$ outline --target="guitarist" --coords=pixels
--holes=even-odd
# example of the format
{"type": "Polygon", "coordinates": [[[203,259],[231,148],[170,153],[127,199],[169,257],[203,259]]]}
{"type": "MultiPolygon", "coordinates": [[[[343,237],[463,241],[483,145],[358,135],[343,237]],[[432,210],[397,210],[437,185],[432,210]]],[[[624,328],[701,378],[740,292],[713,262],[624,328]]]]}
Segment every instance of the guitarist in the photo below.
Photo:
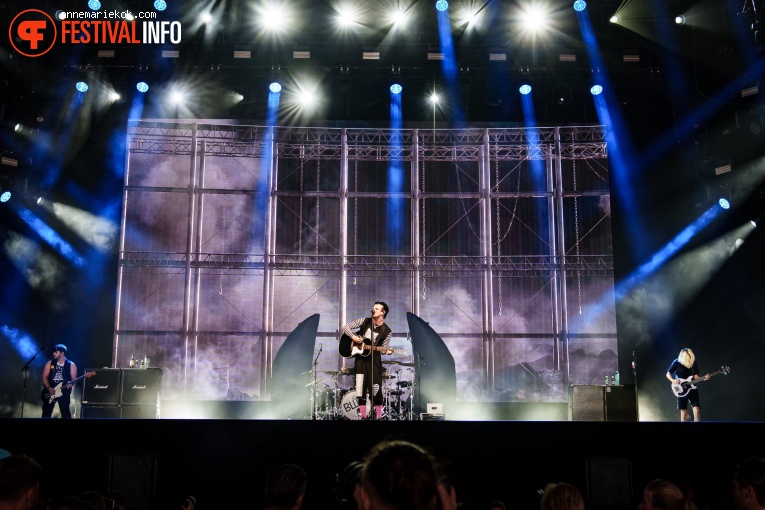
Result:
{"type": "MultiPolygon", "coordinates": [[[[371,350],[364,353],[369,355],[356,354],[355,358],[354,369],[356,376],[355,390],[362,419],[366,419],[366,404],[367,394],[373,400],[376,418],[381,420],[383,404],[382,380],[383,370],[381,352],[377,350],[371,350]]],[[[351,338],[356,346],[361,347],[364,343],[377,347],[382,347],[384,353],[389,354],[394,351],[388,348],[392,335],[392,330],[383,322],[389,311],[388,305],[380,301],[376,301],[371,311],[371,317],[357,319],[343,326],[342,331],[351,338]]]]}
{"type": "Polygon", "coordinates": [[[42,418],[51,418],[54,407],[58,404],[62,419],[71,419],[70,402],[70,398],[73,386],[69,381],[74,381],[77,377],[77,367],[72,361],[66,358],[67,347],[63,344],[55,344],[53,354],[53,359],[46,364],[43,370],[42,377],[44,388],[42,395],[42,418]],[[62,393],[60,397],[50,401],[55,395],[55,388],[60,382],[62,393]]]}
{"type": "MultiPolygon", "coordinates": [[[[683,348],[676,359],[672,362],[666,373],[666,377],[673,385],[680,384],[680,380],[685,380],[691,377],[690,381],[708,380],[711,375],[700,376],[699,368],[693,351],[689,348],[683,348]]],[[[677,397],[677,409],[680,410],[680,418],[681,422],[690,421],[687,406],[690,401],[693,411],[693,421],[697,422],[701,421],[701,414],[700,401],[698,390],[694,388],[689,391],[685,396],[677,397]]]]}

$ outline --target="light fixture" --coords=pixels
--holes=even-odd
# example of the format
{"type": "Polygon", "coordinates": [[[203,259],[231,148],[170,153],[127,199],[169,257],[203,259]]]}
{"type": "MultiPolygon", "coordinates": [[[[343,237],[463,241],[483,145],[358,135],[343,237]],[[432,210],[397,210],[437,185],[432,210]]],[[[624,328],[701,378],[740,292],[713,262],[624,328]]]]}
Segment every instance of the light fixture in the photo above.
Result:
{"type": "Polygon", "coordinates": [[[82,93],[86,92],[88,89],[88,84],[82,81],[80,81],[76,83],[76,90],[82,93]]]}
{"type": "Polygon", "coordinates": [[[207,24],[211,22],[212,20],[212,15],[210,12],[206,11],[201,13],[200,18],[200,19],[203,24],[207,24]]]}
{"type": "Polygon", "coordinates": [[[365,60],[379,60],[380,58],[380,52],[378,51],[363,51],[362,54],[362,59],[365,60]]]}
{"type": "Polygon", "coordinates": [[[10,191],[5,191],[0,194],[0,202],[4,203],[9,201],[10,200],[12,195],[10,191]]]}
{"type": "Polygon", "coordinates": [[[438,0],[435,5],[437,10],[442,12],[447,10],[449,6],[448,2],[445,0],[438,0]]]}
{"type": "Polygon", "coordinates": [[[395,95],[400,94],[403,90],[402,86],[398,83],[392,83],[390,87],[390,92],[395,95]]]}
{"type": "Polygon", "coordinates": [[[275,93],[279,93],[282,89],[282,87],[280,83],[276,82],[272,82],[269,86],[269,88],[270,92],[275,93]]]}
{"type": "Polygon", "coordinates": [[[88,3],[88,7],[92,10],[99,10],[101,7],[101,2],[98,0],[89,0],[88,3]]]}
{"type": "Polygon", "coordinates": [[[590,93],[594,96],[600,95],[603,91],[603,87],[601,85],[595,84],[597,85],[593,85],[590,89],[590,93]]]}
{"type": "Polygon", "coordinates": [[[575,11],[580,12],[586,9],[586,2],[583,0],[576,0],[573,5],[573,7],[575,11]]]}
{"type": "Polygon", "coordinates": [[[136,88],[139,92],[144,93],[148,91],[149,90],[149,86],[146,82],[142,81],[138,83],[137,82],[136,88]]]}
{"type": "Polygon", "coordinates": [[[519,90],[520,94],[525,95],[529,95],[527,94],[531,93],[532,89],[531,85],[527,84],[522,84],[519,88],[519,90]]]}
{"type": "Polygon", "coordinates": [[[310,50],[302,48],[301,49],[297,49],[293,50],[293,59],[309,59],[311,58],[311,54],[310,50]]]}
{"type": "Polygon", "coordinates": [[[732,171],[732,167],[730,163],[721,166],[715,167],[714,172],[716,176],[731,172],[732,171]]]}
{"type": "Polygon", "coordinates": [[[240,49],[238,50],[234,50],[233,53],[233,58],[236,59],[250,59],[251,57],[251,50],[240,49]]]}
{"type": "Polygon", "coordinates": [[[741,96],[742,98],[747,97],[758,94],[759,93],[759,89],[757,85],[755,85],[741,90],[741,96]]]}
{"type": "Polygon", "coordinates": [[[428,52],[427,57],[428,60],[444,60],[444,54],[440,52],[428,52]]]}
{"type": "Polygon", "coordinates": [[[559,105],[563,106],[567,105],[571,103],[571,87],[568,85],[555,85],[553,89],[553,94],[556,100],[559,105]]]}
{"type": "Polygon", "coordinates": [[[115,91],[111,91],[109,94],[109,100],[113,102],[117,101],[121,98],[120,94],[115,91]]]}
{"type": "Polygon", "coordinates": [[[0,158],[0,164],[3,165],[14,167],[18,167],[18,160],[14,158],[7,156],[3,156],[1,157],[0,158]]]}
{"type": "Polygon", "coordinates": [[[623,62],[628,63],[626,62],[636,63],[640,62],[640,54],[635,50],[629,50],[625,49],[622,54],[622,58],[623,62]]]}
{"type": "Polygon", "coordinates": [[[155,0],[153,5],[156,10],[160,11],[164,11],[167,7],[167,2],[164,0],[155,0]]]}
{"type": "Polygon", "coordinates": [[[730,208],[730,204],[728,200],[724,198],[720,198],[718,202],[721,208],[726,210],[730,208]]]}
{"type": "Polygon", "coordinates": [[[675,18],[675,23],[678,25],[684,25],[686,22],[686,17],[682,15],[680,15],[675,18]]]}
{"type": "Polygon", "coordinates": [[[163,58],[179,58],[179,51],[177,50],[162,50],[161,54],[163,58]]]}
{"type": "Polygon", "coordinates": [[[577,60],[576,54],[568,53],[561,53],[563,54],[559,54],[559,62],[576,62],[577,60]]]}
{"type": "Polygon", "coordinates": [[[621,18],[620,17],[618,14],[615,14],[611,16],[609,20],[610,22],[615,24],[619,22],[621,18]]]}

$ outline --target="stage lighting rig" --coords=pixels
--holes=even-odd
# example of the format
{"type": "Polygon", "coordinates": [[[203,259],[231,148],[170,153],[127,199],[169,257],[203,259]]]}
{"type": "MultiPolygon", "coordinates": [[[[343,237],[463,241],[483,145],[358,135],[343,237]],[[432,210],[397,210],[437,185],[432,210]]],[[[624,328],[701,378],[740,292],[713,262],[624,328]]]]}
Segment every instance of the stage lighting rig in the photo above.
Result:
{"type": "Polygon", "coordinates": [[[761,0],[744,0],[741,15],[750,22],[750,26],[754,39],[754,43],[757,45],[762,45],[765,41],[765,34],[762,32],[765,21],[763,18],[763,9],[765,9],[765,3],[761,0]]]}

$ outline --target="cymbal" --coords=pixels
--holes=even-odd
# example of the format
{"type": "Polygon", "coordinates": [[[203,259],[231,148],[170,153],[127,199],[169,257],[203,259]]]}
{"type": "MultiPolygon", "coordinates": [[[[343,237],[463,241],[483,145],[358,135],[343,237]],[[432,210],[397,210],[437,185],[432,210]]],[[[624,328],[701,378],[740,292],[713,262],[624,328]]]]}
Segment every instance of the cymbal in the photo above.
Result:
{"type": "Polygon", "coordinates": [[[398,377],[395,375],[385,375],[384,374],[383,379],[393,379],[398,377]]]}
{"type": "Polygon", "coordinates": [[[322,371],[322,373],[330,375],[339,375],[343,373],[342,371],[322,371]]]}
{"type": "Polygon", "coordinates": [[[394,360],[389,360],[385,361],[384,359],[383,363],[392,364],[411,367],[415,366],[414,363],[398,361],[394,360]]]}

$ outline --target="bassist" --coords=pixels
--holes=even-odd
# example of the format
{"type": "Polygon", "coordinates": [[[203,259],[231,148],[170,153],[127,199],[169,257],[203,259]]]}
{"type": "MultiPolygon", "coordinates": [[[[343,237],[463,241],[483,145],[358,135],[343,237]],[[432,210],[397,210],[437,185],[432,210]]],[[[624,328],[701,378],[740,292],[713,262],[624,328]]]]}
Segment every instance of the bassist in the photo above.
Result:
{"type": "Polygon", "coordinates": [[[62,419],[71,419],[70,402],[70,398],[72,390],[72,385],[71,381],[77,380],[77,367],[72,361],[66,358],[67,347],[63,344],[58,344],[54,346],[53,359],[46,363],[42,375],[42,380],[44,387],[42,398],[42,418],[51,418],[54,407],[58,404],[62,419]],[[61,396],[57,398],[53,398],[56,393],[55,388],[61,383],[61,396]]]}
{"type": "MultiPolygon", "coordinates": [[[[693,351],[689,348],[685,348],[680,351],[678,356],[671,364],[666,373],[666,378],[674,385],[681,384],[681,380],[688,379],[689,382],[709,379],[711,375],[700,376],[699,368],[693,351]]],[[[691,421],[688,412],[687,406],[689,402],[693,410],[693,421],[697,422],[701,421],[701,411],[699,394],[697,389],[693,388],[684,395],[677,397],[677,409],[680,410],[680,422],[691,421]]]]}
{"type": "MultiPolygon", "coordinates": [[[[366,400],[368,394],[374,405],[376,418],[381,420],[383,403],[382,381],[383,369],[380,350],[371,349],[368,356],[359,354],[355,356],[354,370],[356,379],[355,389],[362,420],[366,418],[366,400]]],[[[392,331],[384,322],[390,309],[385,302],[377,301],[371,311],[371,317],[360,318],[345,325],[342,329],[343,333],[351,338],[355,345],[362,347],[364,343],[376,347],[381,347],[384,353],[388,354],[394,351],[388,348],[392,335],[392,331]]]]}

